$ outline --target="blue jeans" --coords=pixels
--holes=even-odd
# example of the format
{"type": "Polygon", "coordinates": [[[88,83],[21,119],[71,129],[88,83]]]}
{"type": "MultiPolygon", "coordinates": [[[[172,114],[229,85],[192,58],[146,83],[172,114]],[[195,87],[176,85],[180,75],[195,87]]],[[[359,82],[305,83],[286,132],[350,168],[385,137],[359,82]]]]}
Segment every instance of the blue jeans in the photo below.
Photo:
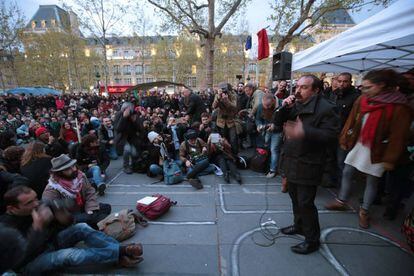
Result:
{"type": "Polygon", "coordinates": [[[131,167],[134,163],[138,157],[139,154],[137,150],[134,145],[129,144],[131,143],[126,142],[124,146],[123,159],[123,164],[124,168],[127,167],[131,167]]]}
{"type": "Polygon", "coordinates": [[[67,228],[57,234],[55,246],[44,252],[36,258],[25,267],[25,273],[29,275],[40,275],[46,272],[60,269],[65,267],[111,263],[117,263],[119,259],[119,251],[120,245],[118,241],[102,232],[94,230],[91,227],[84,223],[78,223],[67,228]],[[73,247],[80,241],[84,242],[87,248],[81,248],[73,247]]]}
{"type": "MultiPolygon", "coordinates": [[[[163,167],[157,164],[151,164],[149,168],[150,173],[155,177],[155,176],[162,175],[164,174],[163,169],[163,167]]],[[[174,160],[174,162],[178,164],[178,166],[182,167],[182,161],[178,160],[174,160]]]]}
{"type": "Polygon", "coordinates": [[[150,173],[154,176],[154,177],[159,175],[163,175],[163,168],[160,166],[156,164],[151,164],[149,168],[150,173]]]}
{"type": "Polygon", "coordinates": [[[102,175],[101,169],[99,166],[95,165],[95,166],[90,167],[87,171],[86,175],[94,184],[98,186],[104,184],[103,177],[102,179],[101,173],[102,175]]]}
{"type": "Polygon", "coordinates": [[[106,149],[107,152],[111,160],[116,160],[118,159],[118,155],[116,149],[114,145],[111,145],[110,147],[106,149]]]}
{"type": "Polygon", "coordinates": [[[205,159],[201,161],[194,164],[194,166],[189,168],[187,172],[187,177],[192,178],[193,178],[195,174],[195,177],[211,174],[215,171],[215,166],[211,164],[210,164],[208,159],[205,159]]]}
{"type": "Polygon", "coordinates": [[[280,151],[281,148],[282,136],[280,132],[272,133],[266,132],[265,139],[265,144],[269,144],[269,139],[270,141],[270,154],[271,152],[270,161],[270,171],[275,172],[277,171],[277,168],[280,151]]]}

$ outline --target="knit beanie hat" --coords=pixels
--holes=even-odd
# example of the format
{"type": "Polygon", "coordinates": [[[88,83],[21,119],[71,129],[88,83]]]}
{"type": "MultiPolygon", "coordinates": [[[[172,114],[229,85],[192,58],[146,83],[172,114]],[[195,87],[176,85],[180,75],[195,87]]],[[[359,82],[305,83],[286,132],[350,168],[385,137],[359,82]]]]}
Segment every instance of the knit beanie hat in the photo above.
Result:
{"type": "Polygon", "coordinates": [[[152,131],[148,133],[148,138],[151,143],[155,142],[154,141],[159,135],[157,132],[153,131],[152,131]]]}

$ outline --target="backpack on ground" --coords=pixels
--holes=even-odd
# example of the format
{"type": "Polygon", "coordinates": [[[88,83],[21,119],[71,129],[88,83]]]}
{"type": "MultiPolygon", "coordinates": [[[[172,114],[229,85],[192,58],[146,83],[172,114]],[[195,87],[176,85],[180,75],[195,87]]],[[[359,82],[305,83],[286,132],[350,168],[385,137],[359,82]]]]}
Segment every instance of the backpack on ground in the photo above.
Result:
{"type": "Polygon", "coordinates": [[[184,180],[184,176],[182,171],[178,164],[174,160],[170,159],[164,161],[163,166],[164,181],[166,185],[171,185],[179,183],[183,181],[184,180]]]}
{"type": "Polygon", "coordinates": [[[126,209],[120,211],[109,215],[105,218],[97,223],[99,230],[112,237],[119,241],[122,241],[127,239],[134,235],[136,228],[136,223],[140,224],[140,225],[145,227],[148,225],[147,221],[134,211],[126,209]]]}
{"type": "Polygon", "coordinates": [[[149,219],[152,220],[156,219],[160,217],[164,214],[167,213],[171,206],[175,205],[178,203],[169,199],[169,198],[159,194],[156,194],[151,197],[146,197],[138,201],[136,207],[139,212],[144,216],[149,219]]]}
{"type": "Polygon", "coordinates": [[[267,150],[266,149],[258,148],[257,148],[254,155],[250,160],[250,169],[256,172],[264,173],[267,171],[269,154],[267,150]]]}

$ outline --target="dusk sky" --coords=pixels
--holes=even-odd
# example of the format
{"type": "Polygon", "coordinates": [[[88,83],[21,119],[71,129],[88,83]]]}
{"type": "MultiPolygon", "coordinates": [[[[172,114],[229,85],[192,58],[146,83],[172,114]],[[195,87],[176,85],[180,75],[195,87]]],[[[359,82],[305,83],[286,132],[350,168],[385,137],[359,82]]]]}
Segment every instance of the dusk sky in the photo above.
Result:
{"type": "MultiPolygon", "coordinates": [[[[248,5],[246,12],[246,18],[248,22],[249,28],[250,33],[254,33],[258,31],[262,28],[267,26],[272,23],[267,19],[271,12],[270,8],[269,1],[265,0],[252,0],[248,5]]],[[[24,13],[27,21],[32,17],[38,8],[39,5],[52,4],[62,5],[58,0],[15,0],[24,13]]],[[[357,24],[378,12],[385,8],[383,7],[373,6],[369,6],[357,13],[352,13],[351,16],[357,24]]],[[[145,13],[149,15],[149,16],[154,13],[152,6],[148,4],[145,13]]],[[[64,2],[70,4],[72,0],[68,0],[64,2]]]]}

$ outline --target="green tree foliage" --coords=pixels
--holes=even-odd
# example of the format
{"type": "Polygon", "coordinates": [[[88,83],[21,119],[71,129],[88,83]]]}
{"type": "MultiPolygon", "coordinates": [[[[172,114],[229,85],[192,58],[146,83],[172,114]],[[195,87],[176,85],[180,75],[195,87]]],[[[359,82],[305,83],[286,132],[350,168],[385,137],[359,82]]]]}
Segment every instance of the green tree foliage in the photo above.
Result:
{"type": "Polygon", "coordinates": [[[97,58],[92,51],[86,57],[85,48],[85,41],[71,34],[49,31],[43,34],[26,34],[22,35],[25,52],[19,56],[17,64],[19,83],[24,86],[51,86],[61,89],[73,88],[82,89],[87,89],[94,84],[94,64],[97,64],[97,58]]]}

